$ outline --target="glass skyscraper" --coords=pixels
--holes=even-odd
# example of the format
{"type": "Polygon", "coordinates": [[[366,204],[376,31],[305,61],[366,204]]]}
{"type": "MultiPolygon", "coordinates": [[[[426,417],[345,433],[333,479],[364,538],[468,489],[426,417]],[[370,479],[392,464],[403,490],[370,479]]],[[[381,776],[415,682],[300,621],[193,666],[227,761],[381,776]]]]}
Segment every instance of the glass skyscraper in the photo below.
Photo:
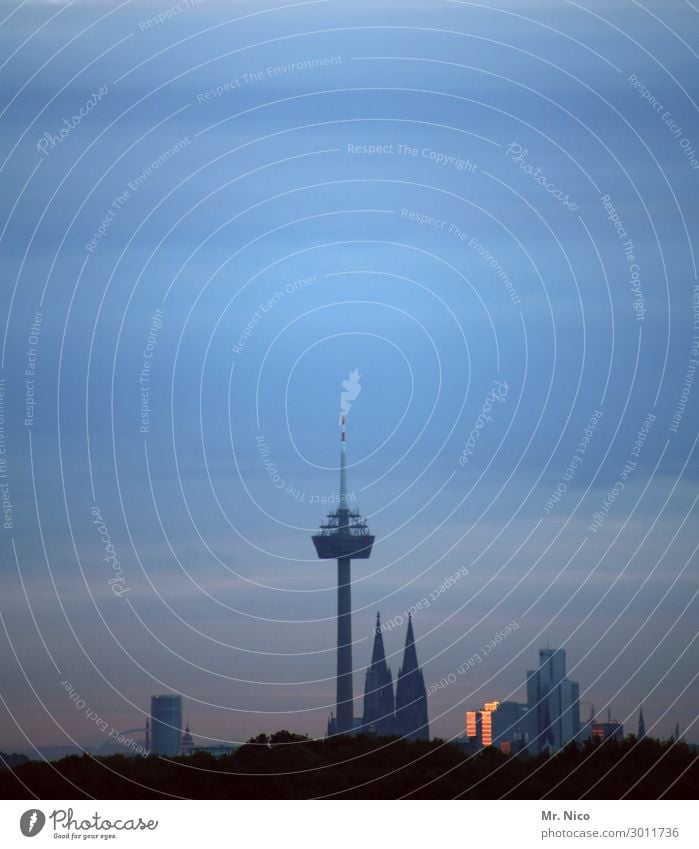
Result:
{"type": "Polygon", "coordinates": [[[177,756],[180,752],[180,745],[182,733],[182,697],[178,695],[153,695],[151,699],[150,744],[150,753],[171,756],[177,756]]]}
{"type": "Polygon", "coordinates": [[[541,649],[539,653],[539,669],[527,672],[527,697],[530,734],[529,752],[535,754],[546,751],[555,752],[577,737],[580,729],[579,708],[579,684],[567,679],[565,649],[541,649]]]}

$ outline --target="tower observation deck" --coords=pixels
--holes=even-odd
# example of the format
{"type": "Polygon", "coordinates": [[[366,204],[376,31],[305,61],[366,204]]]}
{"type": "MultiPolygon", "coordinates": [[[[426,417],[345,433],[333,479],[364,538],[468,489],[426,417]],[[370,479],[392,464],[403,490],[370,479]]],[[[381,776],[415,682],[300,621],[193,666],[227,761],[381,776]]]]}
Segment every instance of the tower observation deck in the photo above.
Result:
{"type": "Polygon", "coordinates": [[[326,515],[327,521],[312,538],[318,557],[337,561],[338,584],[337,607],[337,671],[336,694],[336,730],[339,735],[352,732],[354,722],[353,703],[352,642],[351,617],[351,559],[366,559],[370,557],[374,539],[358,511],[350,510],[348,504],[346,464],[346,445],[345,416],[340,417],[340,488],[338,509],[326,515]]]}

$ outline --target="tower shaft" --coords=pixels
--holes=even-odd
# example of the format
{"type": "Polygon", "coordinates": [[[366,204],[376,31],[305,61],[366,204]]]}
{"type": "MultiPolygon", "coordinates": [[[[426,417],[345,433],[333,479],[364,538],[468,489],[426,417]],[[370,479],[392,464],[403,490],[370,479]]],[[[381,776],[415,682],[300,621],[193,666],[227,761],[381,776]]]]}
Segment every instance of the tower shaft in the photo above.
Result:
{"type": "Polygon", "coordinates": [[[352,654],[351,599],[351,559],[344,557],[337,560],[338,577],[337,614],[337,670],[336,693],[336,724],[337,734],[349,734],[353,727],[353,687],[352,654]]]}

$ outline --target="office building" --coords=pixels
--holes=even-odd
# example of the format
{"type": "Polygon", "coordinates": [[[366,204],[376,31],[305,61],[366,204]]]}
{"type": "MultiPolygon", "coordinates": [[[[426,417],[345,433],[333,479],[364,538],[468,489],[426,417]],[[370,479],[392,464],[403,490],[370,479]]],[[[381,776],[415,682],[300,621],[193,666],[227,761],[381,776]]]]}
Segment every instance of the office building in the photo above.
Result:
{"type": "Polygon", "coordinates": [[[178,695],[153,695],[151,699],[150,726],[150,753],[159,755],[176,756],[180,753],[180,745],[182,733],[182,697],[178,695]]]}
{"type": "Polygon", "coordinates": [[[484,704],[483,710],[466,712],[466,736],[476,748],[492,746],[507,754],[514,754],[524,750],[528,744],[527,717],[527,706],[513,701],[492,701],[484,704]]]}
{"type": "Polygon", "coordinates": [[[542,649],[539,653],[539,666],[537,670],[527,672],[527,696],[529,743],[528,749],[531,754],[559,751],[568,743],[578,738],[580,728],[579,705],[579,684],[566,678],[566,666],[565,649],[542,649]]]}

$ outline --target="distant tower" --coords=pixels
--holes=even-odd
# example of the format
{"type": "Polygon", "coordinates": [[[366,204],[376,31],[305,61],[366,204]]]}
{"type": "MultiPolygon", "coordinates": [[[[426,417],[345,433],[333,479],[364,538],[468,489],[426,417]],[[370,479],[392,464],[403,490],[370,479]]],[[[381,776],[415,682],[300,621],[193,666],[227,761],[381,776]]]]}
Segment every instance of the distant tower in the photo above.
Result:
{"type": "Polygon", "coordinates": [[[338,579],[337,622],[337,670],[335,731],[338,735],[351,733],[354,725],[353,708],[351,604],[351,559],[366,559],[370,556],[374,539],[357,511],[351,511],[348,506],[346,470],[346,447],[345,416],[340,417],[340,493],[338,510],[327,514],[328,524],[321,525],[320,532],[312,538],[318,557],[322,559],[336,559],[338,579]]]}
{"type": "Polygon", "coordinates": [[[180,745],[182,718],[182,697],[178,695],[153,695],[151,699],[150,730],[150,753],[159,755],[174,756],[180,754],[180,745]]]}
{"type": "Polygon", "coordinates": [[[677,722],[675,727],[674,736],[674,740],[675,742],[679,742],[681,738],[680,731],[679,722],[677,722]]]}
{"type": "Polygon", "coordinates": [[[403,664],[398,675],[396,690],[396,697],[395,726],[397,734],[410,740],[429,739],[429,729],[427,707],[427,699],[423,676],[418,664],[413,631],[412,618],[409,613],[409,619],[403,660],[403,664]]]}
{"type": "Polygon", "coordinates": [[[639,714],[638,728],[637,739],[640,740],[644,739],[646,735],[645,724],[644,720],[642,704],[641,703],[639,714]]]}
{"type": "Polygon", "coordinates": [[[150,722],[149,718],[146,719],[145,734],[145,748],[146,752],[150,753],[150,722]]]}
{"type": "Polygon", "coordinates": [[[395,733],[394,710],[394,698],[392,676],[386,661],[379,613],[377,613],[376,626],[371,664],[366,674],[362,728],[363,733],[371,733],[380,736],[388,736],[395,733]]]}
{"type": "Polygon", "coordinates": [[[186,725],[185,733],[182,735],[180,747],[180,753],[187,756],[191,755],[193,751],[193,738],[190,732],[189,724],[186,725]]]}

